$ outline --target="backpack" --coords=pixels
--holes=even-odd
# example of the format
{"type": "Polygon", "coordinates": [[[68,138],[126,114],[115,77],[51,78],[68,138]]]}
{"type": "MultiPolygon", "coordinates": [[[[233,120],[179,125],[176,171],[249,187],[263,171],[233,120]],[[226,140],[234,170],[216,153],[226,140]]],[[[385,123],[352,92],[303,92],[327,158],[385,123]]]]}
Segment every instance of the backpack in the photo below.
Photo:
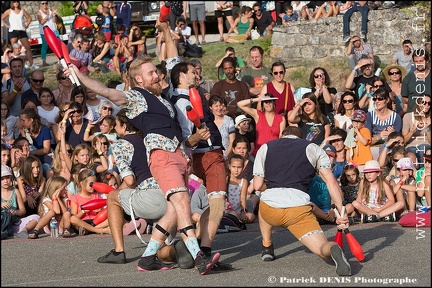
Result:
{"type": "Polygon", "coordinates": [[[221,220],[220,223],[217,233],[240,232],[239,231],[247,229],[245,224],[240,221],[237,217],[231,214],[224,214],[224,215],[221,220]]]}
{"type": "Polygon", "coordinates": [[[13,228],[12,215],[8,210],[4,210],[2,211],[1,212],[1,240],[8,238],[8,237],[13,235],[13,228]]]}
{"type": "Polygon", "coordinates": [[[187,57],[196,58],[200,58],[203,56],[203,52],[202,48],[195,44],[192,44],[186,43],[185,48],[184,56],[187,57]]]}
{"type": "Polygon", "coordinates": [[[103,14],[98,14],[95,19],[95,22],[98,26],[97,30],[100,30],[102,25],[103,25],[105,17],[104,18],[103,14]]]}
{"type": "Polygon", "coordinates": [[[56,16],[57,20],[56,25],[57,25],[57,29],[60,35],[62,35],[66,34],[66,30],[63,20],[61,16],[57,14],[56,16]]]}

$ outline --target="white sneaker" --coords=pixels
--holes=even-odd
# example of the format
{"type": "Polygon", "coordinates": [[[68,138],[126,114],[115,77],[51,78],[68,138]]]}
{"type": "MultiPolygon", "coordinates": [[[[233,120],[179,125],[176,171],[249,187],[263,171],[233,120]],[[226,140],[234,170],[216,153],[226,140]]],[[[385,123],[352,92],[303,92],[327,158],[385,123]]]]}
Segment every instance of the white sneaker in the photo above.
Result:
{"type": "Polygon", "coordinates": [[[31,67],[30,65],[26,64],[25,63],[25,68],[28,69],[31,67]]]}
{"type": "Polygon", "coordinates": [[[38,65],[34,64],[31,66],[30,65],[30,69],[36,69],[40,68],[38,65]]]}

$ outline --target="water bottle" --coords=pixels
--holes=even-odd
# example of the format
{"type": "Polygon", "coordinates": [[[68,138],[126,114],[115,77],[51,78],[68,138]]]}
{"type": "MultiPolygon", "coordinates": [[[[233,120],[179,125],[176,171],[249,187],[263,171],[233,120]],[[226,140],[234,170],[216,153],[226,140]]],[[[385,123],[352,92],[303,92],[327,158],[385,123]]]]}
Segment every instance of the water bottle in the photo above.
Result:
{"type": "Polygon", "coordinates": [[[52,217],[51,221],[50,222],[50,227],[51,237],[54,238],[58,238],[58,223],[55,218],[56,217],[52,217]]]}

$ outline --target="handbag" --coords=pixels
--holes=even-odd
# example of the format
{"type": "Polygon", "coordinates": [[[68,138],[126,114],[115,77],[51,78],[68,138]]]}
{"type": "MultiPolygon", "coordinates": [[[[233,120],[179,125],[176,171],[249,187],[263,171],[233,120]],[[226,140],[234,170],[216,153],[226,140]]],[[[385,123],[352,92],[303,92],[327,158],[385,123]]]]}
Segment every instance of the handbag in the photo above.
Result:
{"type": "Polygon", "coordinates": [[[256,40],[256,39],[260,38],[260,33],[256,30],[258,29],[251,29],[251,38],[252,40],[256,40]]]}
{"type": "Polygon", "coordinates": [[[267,1],[266,6],[266,11],[270,11],[275,10],[275,1],[267,1]]]}

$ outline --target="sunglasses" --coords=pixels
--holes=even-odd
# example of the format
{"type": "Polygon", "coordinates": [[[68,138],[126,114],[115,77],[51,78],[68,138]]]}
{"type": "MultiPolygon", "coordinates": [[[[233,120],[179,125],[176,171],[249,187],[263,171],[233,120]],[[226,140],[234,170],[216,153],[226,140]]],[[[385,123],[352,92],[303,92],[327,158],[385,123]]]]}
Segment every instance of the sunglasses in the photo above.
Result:
{"type": "Polygon", "coordinates": [[[399,71],[390,72],[389,70],[388,74],[389,76],[394,75],[398,75],[402,73],[399,71]]]}
{"type": "Polygon", "coordinates": [[[331,144],[338,142],[343,141],[342,137],[341,139],[340,137],[339,139],[337,139],[329,141],[330,145],[331,144]]]}
{"type": "Polygon", "coordinates": [[[74,150],[72,149],[68,149],[67,152],[68,154],[72,154],[74,150]]]}
{"type": "Polygon", "coordinates": [[[431,101],[424,101],[423,100],[422,105],[427,105],[431,106],[431,101]]]}
{"type": "Polygon", "coordinates": [[[64,76],[61,77],[57,80],[65,80],[69,78],[65,76],[64,76]]]}
{"type": "Polygon", "coordinates": [[[383,88],[386,86],[382,85],[373,85],[374,88],[383,88]]]}
{"type": "Polygon", "coordinates": [[[393,162],[397,162],[401,159],[393,159],[393,162]]]}
{"type": "Polygon", "coordinates": [[[350,99],[348,100],[342,100],[342,103],[346,104],[347,103],[354,103],[354,99],[350,99]]]}
{"type": "Polygon", "coordinates": [[[45,5],[48,3],[46,2],[40,2],[40,4],[45,5]]]}
{"type": "Polygon", "coordinates": [[[371,99],[375,102],[376,101],[382,101],[386,99],[382,97],[375,97],[371,99]]]}
{"type": "Polygon", "coordinates": [[[275,71],[274,70],[273,75],[279,75],[277,74],[282,75],[286,72],[282,71],[275,71]]]}
{"type": "Polygon", "coordinates": [[[77,110],[73,110],[69,113],[72,114],[77,113],[81,114],[83,111],[84,110],[78,109],[77,110]]]}
{"type": "Polygon", "coordinates": [[[257,12],[261,11],[261,9],[256,9],[255,11],[255,9],[252,11],[257,12]]]}
{"type": "Polygon", "coordinates": [[[315,73],[314,78],[321,78],[325,75],[323,74],[316,74],[315,73]]]}
{"type": "Polygon", "coordinates": [[[36,83],[43,83],[44,81],[44,79],[33,79],[32,77],[32,81],[36,83]]]}
{"type": "Polygon", "coordinates": [[[427,163],[431,163],[431,159],[428,159],[424,158],[424,161],[427,163]]]}
{"type": "Polygon", "coordinates": [[[108,145],[110,143],[106,142],[101,142],[102,145],[108,145]]]}
{"type": "Polygon", "coordinates": [[[104,107],[106,106],[102,107],[102,110],[107,110],[112,112],[113,110],[113,108],[111,107],[104,107]]]}

